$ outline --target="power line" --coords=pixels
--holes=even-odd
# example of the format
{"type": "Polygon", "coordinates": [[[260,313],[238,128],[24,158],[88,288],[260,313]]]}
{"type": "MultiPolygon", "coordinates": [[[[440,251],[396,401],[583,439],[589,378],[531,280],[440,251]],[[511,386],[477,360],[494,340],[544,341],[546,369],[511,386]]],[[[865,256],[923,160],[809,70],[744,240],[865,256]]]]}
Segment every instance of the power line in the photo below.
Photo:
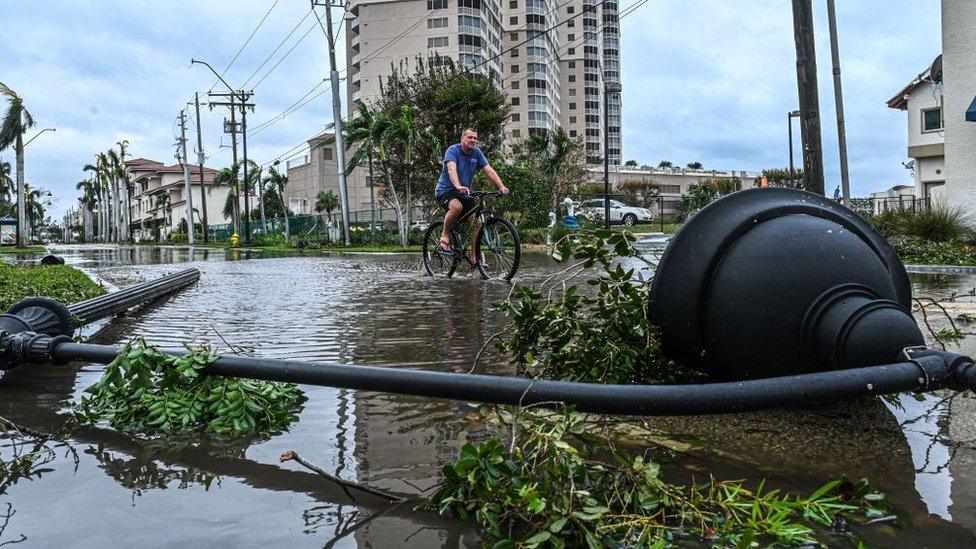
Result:
{"type": "MultiPolygon", "coordinates": [[[[235,55],[228,65],[223,70],[220,74],[222,78],[229,69],[236,61],[240,55],[260,28],[279,2],[281,0],[275,0],[274,2],[245,41],[237,51],[235,55]]],[[[214,81],[209,90],[211,92],[219,81],[219,78],[214,81]]]]}
{"type": "MultiPolygon", "coordinates": [[[[548,34],[559,27],[588,13],[594,13],[597,6],[601,6],[610,0],[603,0],[597,4],[584,10],[577,14],[536,33],[531,37],[470,68],[465,69],[469,72],[482,66],[486,63],[495,60],[542,35],[548,34]]],[[[292,147],[282,154],[262,166],[270,165],[275,161],[280,161],[290,159],[306,152],[307,140],[297,145],[292,147]]],[[[509,76],[502,75],[499,84],[503,92],[512,89],[512,84],[521,82],[531,77],[540,71],[534,71],[514,80],[509,76]],[[509,85],[505,88],[504,84],[507,80],[509,85]]],[[[618,13],[617,23],[632,14],[650,0],[637,0],[618,13]]],[[[568,47],[575,47],[584,43],[590,38],[586,34],[598,34],[602,37],[608,21],[601,19],[599,31],[584,31],[582,37],[574,43],[565,45],[568,47]]],[[[465,105],[461,102],[457,102],[445,114],[455,114],[465,105]]],[[[403,32],[394,41],[400,38],[431,16],[428,16],[403,32]]],[[[392,45],[392,41],[366,58],[373,57],[392,45]]],[[[558,61],[559,57],[552,57],[545,65],[549,66],[558,61]]],[[[512,32],[526,29],[527,24],[514,31],[507,31],[512,32]]],[[[570,3],[567,1],[556,9],[570,3]]],[[[328,90],[323,90],[317,96],[328,90]]]]}
{"type": "Polygon", "coordinates": [[[315,26],[313,23],[306,31],[298,41],[278,60],[274,66],[270,69],[254,84],[253,88],[257,88],[294,50],[297,46],[301,44],[304,40],[311,32],[315,26]]]}
{"type": "Polygon", "coordinates": [[[280,49],[308,17],[312,11],[310,8],[305,14],[278,45],[253,72],[241,86],[241,87],[245,87],[254,77],[280,49]]]}

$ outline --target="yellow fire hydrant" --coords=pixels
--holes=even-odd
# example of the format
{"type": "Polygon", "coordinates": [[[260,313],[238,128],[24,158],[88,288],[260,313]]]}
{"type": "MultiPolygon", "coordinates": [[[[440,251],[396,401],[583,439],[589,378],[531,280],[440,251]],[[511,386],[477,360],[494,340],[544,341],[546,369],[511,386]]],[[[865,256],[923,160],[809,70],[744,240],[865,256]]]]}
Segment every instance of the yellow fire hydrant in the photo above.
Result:
{"type": "Polygon", "coordinates": [[[230,240],[231,246],[232,247],[237,247],[239,244],[239,236],[237,233],[233,233],[230,240]]]}

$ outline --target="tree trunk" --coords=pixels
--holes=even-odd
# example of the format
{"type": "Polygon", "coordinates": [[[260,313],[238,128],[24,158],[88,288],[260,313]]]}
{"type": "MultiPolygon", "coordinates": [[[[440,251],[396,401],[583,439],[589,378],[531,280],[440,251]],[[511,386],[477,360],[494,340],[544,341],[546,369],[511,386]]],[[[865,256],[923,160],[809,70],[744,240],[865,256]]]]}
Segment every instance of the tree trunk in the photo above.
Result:
{"type": "Polygon", "coordinates": [[[384,166],[384,170],[386,174],[389,191],[392,198],[395,213],[397,218],[398,230],[402,247],[407,247],[407,235],[403,210],[397,194],[394,188],[392,177],[388,168],[384,166]]]}
{"type": "Polygon", "coordinates": [[[24,150],[22,134],[18,134],[15,141],[16,153],[16,171],[18,202],[18,210],[17,221],[18,225],[17,238],[17,247],[24,247],[26,239],[26,195],[24,181],[24,150]]]}

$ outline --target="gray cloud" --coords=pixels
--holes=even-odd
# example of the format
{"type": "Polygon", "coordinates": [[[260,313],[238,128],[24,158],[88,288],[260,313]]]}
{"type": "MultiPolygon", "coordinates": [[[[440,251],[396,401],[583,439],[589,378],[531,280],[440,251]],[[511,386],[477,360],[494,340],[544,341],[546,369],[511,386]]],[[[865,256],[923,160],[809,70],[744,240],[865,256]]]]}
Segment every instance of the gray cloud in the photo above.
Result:
{"type": "MultiPolygon", "coordinates": [[[[57,126],[58,132],[40,137],[27,150],[27,181],[50,188],[58,199],[52,213],[58,214],[75,198],[74,183],[83,177],[80,167],[121,139],[128,139],[133,155],[172,161],[175,117],[195,91],[206,91],[215,81],[206,69],[188,66],[191,57],[206,59],[219,69],[226,66],[274,0],[171,2],[105,0],[98,2],[36,0],[32,2],[7,2],[0,10],[0,79],[22,94],[39,127],[57,126]]],[[[785,114],[796,105],[795,63],[790,3],[780,0],[652,0],[622,22],[625,157],[655,164],[665,158],[681,164],[701,160],[707,167],[756,170],[786,164],[785,114]]],[[[887,2],[838,2],[850,153],[855,193],[862,194],[908,180],[900,162],[905,159],[905,114],[888,109],[884,102],[931,61],[941,47],[938,0],[895,0],[887,2]]],[[[257,112],[249,116],[251,128],[278,115],[328,74],[325,44],[321,31],[315,28],[256,90],[257,112]]],[[[332,118],[329,93],[249,139],[249,154],[264,163],[318,132],[332,118]]],[[[235,86],[245,81],[309,9],[306,1],[281,0],[226,76],[235,86]]],[[[815,2],[826,166],[829,187],[838,179],[836,140],[825,14],[822,2],[815,2]]],[[[227,110],[203,111],[204,146],[212,166],[228,165],[231,155],[221,145],[220,123],[227,110]]],[[[259,79],[314,21],[310,17],[250,84],[259,79]]],[[[13,152],[3,151],[0,157],[12,161],[13,152]]]]}

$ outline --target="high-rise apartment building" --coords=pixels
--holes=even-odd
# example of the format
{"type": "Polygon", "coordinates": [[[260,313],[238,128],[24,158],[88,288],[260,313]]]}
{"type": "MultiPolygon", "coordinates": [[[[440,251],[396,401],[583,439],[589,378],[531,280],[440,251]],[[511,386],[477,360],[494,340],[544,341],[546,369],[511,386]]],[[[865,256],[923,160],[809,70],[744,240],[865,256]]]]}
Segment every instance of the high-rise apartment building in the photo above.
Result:
{"type": "Polygon", "coordinates": [[[604,83],[620,82],[618,0],[380,0],[350,0],[346,22],[349,114],[353,113],[357,102],[371,103],[380,96],[382,79],[391,73],[391,66],[413,69],[418,58],[438,62],[438,58],[447,58],[488,76],[506,93],[511,104],[511,118],[506,128],[506,143],[523,139],[537,131],[563,128],[570,136],[584,140],[588,159],[603,159],[605,137],[608,137],[610,163],[621,163],[621,108],[619,94],[611,94],[609,105],[604,105],[604,83]],[[604,120],[610,129],[604,135],[604,120]]]}
{"type": "Polygon", "coordinates": [[[479,73],[490,76],[498,86],[502,86],[501,0],[351,0],[349,4],[346,25],[348,104],[351,115],[356,102],[370,103],[380,96],[381,82],[391,71],[391,67],[403,67],[409,71],[413,71],[418,58],[436,64],[441,59],[450,59],[479,73]]]}

